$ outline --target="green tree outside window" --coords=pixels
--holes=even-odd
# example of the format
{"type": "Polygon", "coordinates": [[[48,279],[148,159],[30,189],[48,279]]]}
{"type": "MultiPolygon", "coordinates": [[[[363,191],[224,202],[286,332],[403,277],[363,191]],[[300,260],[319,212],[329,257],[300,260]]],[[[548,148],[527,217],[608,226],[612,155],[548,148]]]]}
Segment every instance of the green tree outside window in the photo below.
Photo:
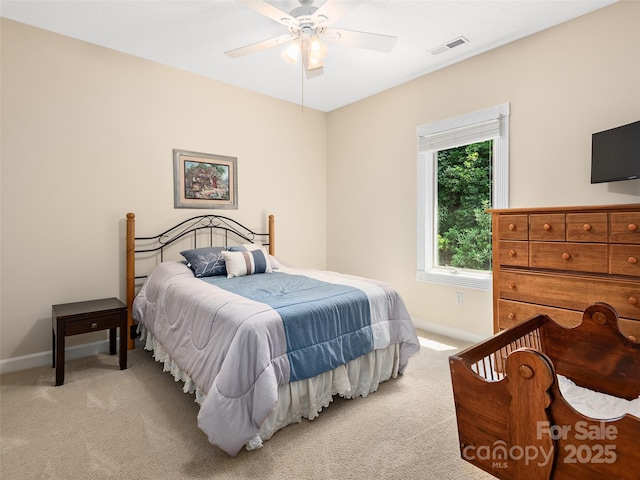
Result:
{"type": "Polygon", "coordinates": [[[437,265],[476,270],[491,270],[491,217],[485,210],[491,207],[492,191],[492,170],[493,140],[437,151],[438,200],[437,265]]]}

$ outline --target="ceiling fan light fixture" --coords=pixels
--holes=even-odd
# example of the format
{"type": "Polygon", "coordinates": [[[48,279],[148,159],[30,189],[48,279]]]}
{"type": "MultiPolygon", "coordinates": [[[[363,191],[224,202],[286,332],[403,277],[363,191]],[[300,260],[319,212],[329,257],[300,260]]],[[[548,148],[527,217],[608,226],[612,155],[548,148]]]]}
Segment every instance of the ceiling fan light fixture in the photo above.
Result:
{"type": "Polygon", "coordinates": [[[313,34],[309,39],[308,43],[309,47],[309,51],[319,51],[323,45],[319,38],[317,34],[313,34]]]}
{"type": "Polygon", "coordinates": [[[312,34],[304,45],[306,56],[307,69],[311,70],[323,68],[323,59],[328,55],[328,48],[320,39],[317,34],[312,34]]]}
{"type": "Polygon", "coordinates": [[[300,52],[300,45],[296,42],[294,42],[286,48],[281,54],[282,58],[288,63],[294,65],[297,63],[297,59],[300,52]]]}
{"type": "Polygon", "coordinates": [[[309,55],[308,60],[308,67],[307,65],[308,70],[312,70],[320,68],[324,67],[323,66],[322,58],[320,58],[314,55],[309,55]]]}
{"type": "Polygon", "coordinates": [[[316,62],[320,61],[326,57],[328,53],[328,49],[327,45],[322,42],[318,36],[314,34],[310,38],[308,44],[308,54],[310,59],[313,58],[316,62]]]}
{"type": "Polygon", "coordinates": [[[322,66],[322,60],[325,58],[322,56],[317,54],[317,52],[312,52],[314,51],[309,50],[307,58],[307,67],[309,70],[313,70],[315,68],[321,68],[322,66]]]}

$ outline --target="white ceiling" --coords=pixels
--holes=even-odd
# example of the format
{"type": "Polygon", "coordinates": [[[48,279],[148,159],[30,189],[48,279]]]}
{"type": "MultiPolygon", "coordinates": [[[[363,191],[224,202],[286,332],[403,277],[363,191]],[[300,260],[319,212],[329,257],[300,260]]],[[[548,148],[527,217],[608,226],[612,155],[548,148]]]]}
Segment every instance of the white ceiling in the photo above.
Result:
{"type": "MultiPolygon", "coordinates": [[[[329,44],[329,54],[324,62],[324,75],[303,82],[301,67],[288,64],[280,57],[281,46],[236,59],[228,57],[223,52],[287,33],[286,27],[233,0],[152,0],[134,1],[112,0],[0,0],[0,15],[4,17],[201,75],[291,102],[327,112],[473,56],[611,4],[618,0],[386,0],[340,1],[352,7],[348,13],[330,26],[338,28],[396,36],[400,38],[390,54],[329,44]],[[462,35],[470,42],[434,56],[430,51],[462,35]]],[[[297,0],[268,0],[272,5],[287,12],[300,5],[297,0]]],[[[323,4],[325,0],[315,0],[315,7],[323,4]]]]}

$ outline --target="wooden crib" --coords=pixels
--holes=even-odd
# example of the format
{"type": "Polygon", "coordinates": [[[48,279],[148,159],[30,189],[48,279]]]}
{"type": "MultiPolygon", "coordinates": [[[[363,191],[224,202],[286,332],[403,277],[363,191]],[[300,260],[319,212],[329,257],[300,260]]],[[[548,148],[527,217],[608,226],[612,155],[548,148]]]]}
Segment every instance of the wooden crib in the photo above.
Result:
{"type": "Polygon", "coordinates": [[[627,338],[618,330],[618,316],[612,306],[598,302],[585,310],[581,324],[573,328],[564,328],[545,315],[535,316],[449,358],[462,458],[500,479],[565,479],[569,480],[640,479],[640,418],[630,414],[615,419],[601,420],[588,417],[576,411],[563,397],[559,388],[557,374],[567,377],[578,385],[595,391],[629,400],[640,397],[640,345],[635,338],[627,338]]]}

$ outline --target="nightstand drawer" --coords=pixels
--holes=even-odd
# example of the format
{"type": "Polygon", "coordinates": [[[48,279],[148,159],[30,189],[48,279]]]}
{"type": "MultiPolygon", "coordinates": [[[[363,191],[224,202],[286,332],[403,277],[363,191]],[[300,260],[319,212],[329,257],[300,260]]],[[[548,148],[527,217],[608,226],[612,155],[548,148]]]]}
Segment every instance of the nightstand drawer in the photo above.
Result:
{"type": "Polygon", "coordinates": [[[90,316],[89,318],[70,321],[67,322],[65,326],[65,332],[66,336],[80,334],[107,329],[116,328],[121,326],[121,315],[119,314],[99,315],[90,316]]]}
{"type": "Polygon", "coordinates": [[[607,259],[608,249],[608,244],[564,243],[542,242],[530,242],[530,266],[534,268],[540,268],[560,270],[599,273],[608,273],[607,259]]]}

